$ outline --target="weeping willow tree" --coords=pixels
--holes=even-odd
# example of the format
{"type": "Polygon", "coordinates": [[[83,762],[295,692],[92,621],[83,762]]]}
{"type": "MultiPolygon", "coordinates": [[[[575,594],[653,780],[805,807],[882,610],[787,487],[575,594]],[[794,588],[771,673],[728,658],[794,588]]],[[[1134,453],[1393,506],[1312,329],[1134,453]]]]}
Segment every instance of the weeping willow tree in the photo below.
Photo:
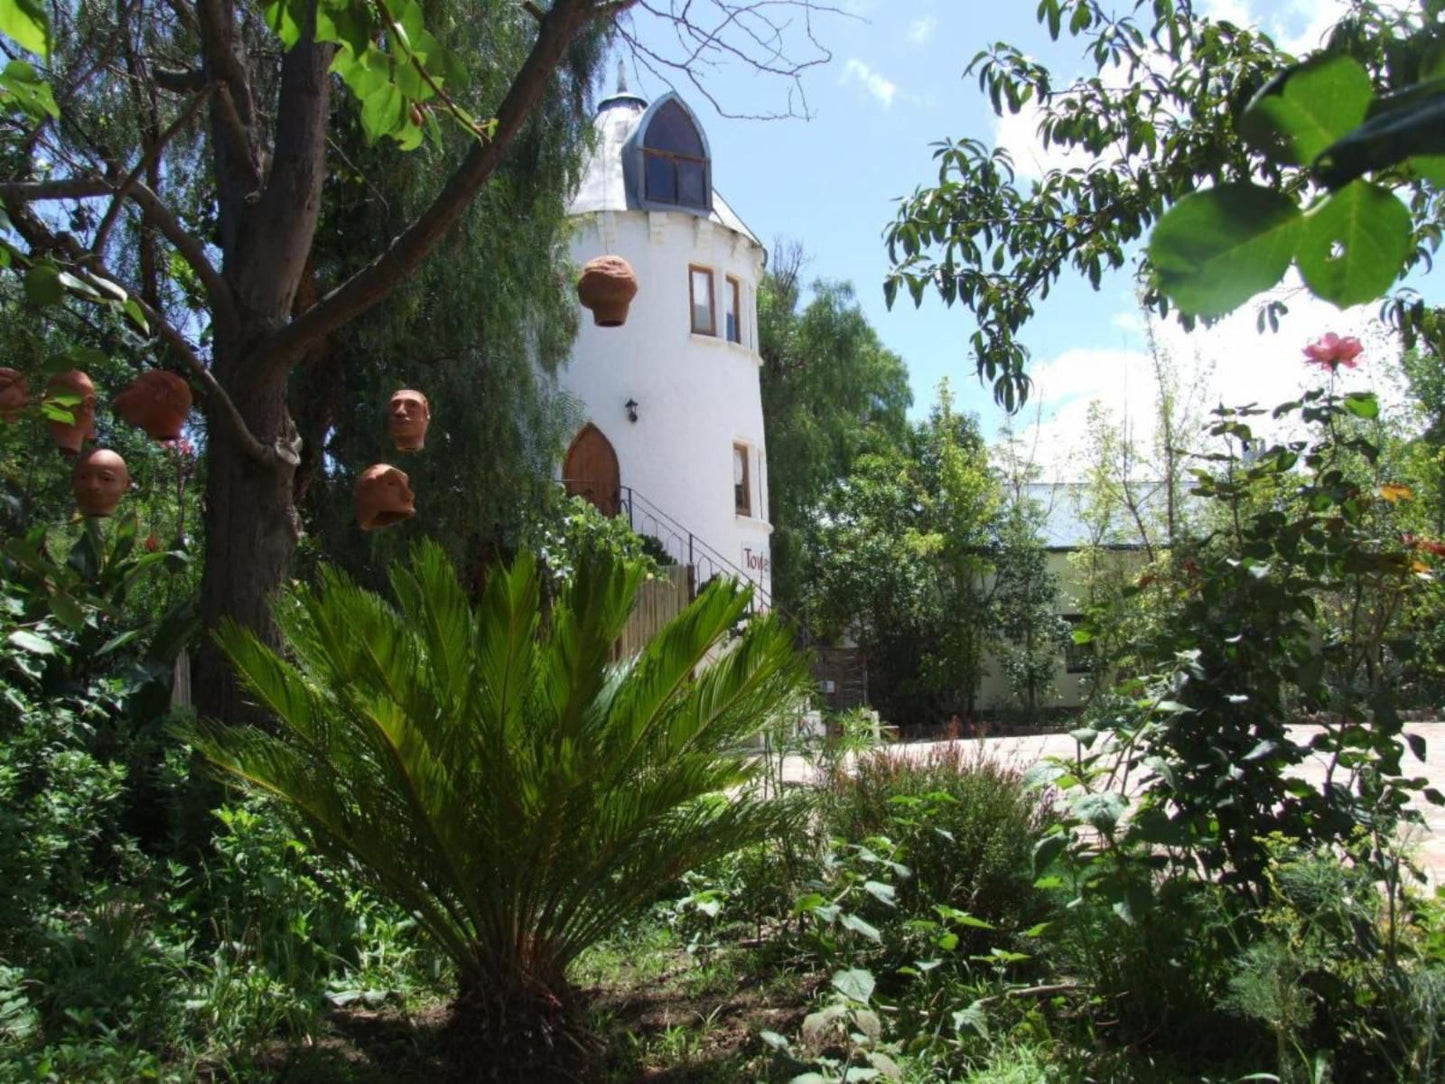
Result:
{"type": "MultiPolygon", "coordinates": [[[[496,553],[515,549],[527,522],[553,499],[550,471],[575,420],[575,409],[556,385],[555,373],[566,361],[578,326],[565,211],[591,141],[590,114],[582,90],[594,83],[603,48],[599,37],[576,40],[566,58],[567,79],[553,84],[530,125],[439,252],[380,306],[331,337],[299,367],[293,379],[305,452],[296,482],[302,513],[316,552],[370,582],[419,535],[443,540],[452,561],[473,578],[496,553]],[[363,536],[352,518],[351,491],[357,474],[375,462],[391,462],[407,472],[420,495],[416,517],[397,529],[363,536]],[[417,388],[429,397],[432,418],[424,454],[397,454],[386,433],[387,398],[400,387],[417,388]]],[[[356,253],[374,251],[434,198],[448,171],[388,143],[368,148],[354,102],[347,102],[348,119],[327,192],[329,213],[320,223],[312,273],[323,282],[346,277],[361,264],[356,253]]],[[[484,83],[497,57],[522,48],[481,23],[465,28],[472,39],[462,57],[488,56],[473,76],[484,83]]],[[[464,136],[457,135],[451,155],[465,153],[464,136]]]]}

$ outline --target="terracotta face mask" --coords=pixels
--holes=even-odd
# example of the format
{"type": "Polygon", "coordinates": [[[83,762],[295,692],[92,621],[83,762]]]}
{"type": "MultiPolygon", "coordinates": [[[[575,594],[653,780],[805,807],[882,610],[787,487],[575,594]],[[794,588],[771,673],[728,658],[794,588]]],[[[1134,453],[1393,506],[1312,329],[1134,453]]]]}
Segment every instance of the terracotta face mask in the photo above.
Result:
{"type": "Polygon", "coordinates": [[[79,457],[72,472],[72,490],[79,510],[85,517],[105,517],[111,515],[129,487],[130,480],[126,463],[122,457],[109,449],[95,449],[79,457]]]}
{"type": "Polygon", "coordinates": [[[354,503],[357,522],[363,530],[372,530],[393,525],[415,514],[414,497],[407,474],[388,464],[377,464],[364,471],[356,483],[354,494],[354,503]]]}
{"type": "Polygon", "coordinates": [[[425,395],[418,391],[403,388],[395,393],[390,400],[388,410],[388,427],[397,450],[407,452],[423,450],[430,417],[429,403],[425,395]]]}
{"type": "Polygon", "coordinates": [[[86,439],[95,440],[94,416],[96,399],[94,384],[83,371],[72,370],[53,377],[47,387],[47,398],[79,398],[80,402],[62,404],[62,408],[70,413],[73,419],[70,423],[52,420],[47,423],[52,439],[65,455],[78,455],[86,439]]]}
{"type": "Polygon", "coordinates": [[[185,380],[173,373],[157,370],[144,372],[115,398],[112,404],[117,415],[129,423],[143,429],[152,439],[161,441],[178,439],[192,404],[191,390],[185,380]]]}
{"type": "Polygon", "coordinates": [[[16,422],[29,404],[29,394],[24,374],[10,368],[0,368],[0,419],[9,422],[16,422]]]}

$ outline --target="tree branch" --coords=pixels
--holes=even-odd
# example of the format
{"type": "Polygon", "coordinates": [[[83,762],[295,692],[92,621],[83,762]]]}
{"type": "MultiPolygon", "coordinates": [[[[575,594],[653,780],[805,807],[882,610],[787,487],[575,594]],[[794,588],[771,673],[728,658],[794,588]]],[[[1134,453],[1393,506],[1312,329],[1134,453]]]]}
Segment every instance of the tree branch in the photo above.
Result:
{"type": "Polygon", "coordinates": [[[475,144],[430,206],[375,259],[321,299],[319,303],[260,344],[245,360],[244,367],[292,366],[310,345],[376,305],[421,263],[453,224],[461,218],[472,199],[495,171],[519,129],[530,116],[577,31],[599,15],[616,8],[615,4],[599,8],[582,0],[558,0],[541,21],[538,37],[495,115],[497,123],[492,140],[475,144]]]}
{"type": "Polygon", "coordinates": [[[197,92],[173,122],[161,133],[155,143],[149,147],[116,190],[111,203],[96,233],[91,246],[92,252],[102,258],[110,235],[124,202],[139,183],[144,172],[157,161],[164,148],[193,118],[219,84],[212,83],[197,92]]]}
{"type": "Polygon", "coordinates": [[[111,194],[114,190],[110,183],[100,178],[65,178],[48,181],[16,181],[0,182],[0,199],[17,203],[26,203],[97,198],[111,194]]]}
{"type": "Polygon", "coordinates": [[[174,93],[196,93],[207,86],[203,72],[192,70],[179,71],[153,66],[151,72],[156,85],[162,89],[174,93]]]}
{"type": "Polygon", "coordinates": [[[207,292],[212,318],[220,332],[229,332],[236,324],[239,318],[232,289],[227,281],[209,260],[203,242],[184,227],[168,206],[145,184],[136,181],[129,196],[142,210],[146,219],[162,233],[196,274],[207,292]]]}

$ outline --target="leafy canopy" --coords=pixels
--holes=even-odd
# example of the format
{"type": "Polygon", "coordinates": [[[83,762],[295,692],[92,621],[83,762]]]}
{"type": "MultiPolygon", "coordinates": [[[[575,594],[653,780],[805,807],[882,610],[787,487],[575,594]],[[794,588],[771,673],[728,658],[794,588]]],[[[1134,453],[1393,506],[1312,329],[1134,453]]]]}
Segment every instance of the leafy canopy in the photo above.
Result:
{"type": "MultiPolygon", "coordinates": [[[[1023,330],[1066,270],[1083,275],[1097,290],[1106,271],[1123,268],[1153,228],[1143,268],[1144,303],[1163,316],[1175,307],[1190,321],[1230,311],[1297,265],[1312,291],[1342,306],[1377,297],[1416,263],[1428,262],[1439,240],[1441,54],[1436,27],[1440,4],[1427,0],[1421,10],[1354,0],[1320,56],[1300,65],[1260,31],[1195,14],[1190,5],[1163,0],[1130,4],[1122,15],[1095,0],[1040,0],[1036,15],[1055,41],[1066,32],[1083,43],[1090,72],[1061,87],[1050,70],[1015,46],[1001,41],[978,53],[968,67],[998,115],[1036,108],[1043,146],[1083,152],[1089,165],[1049,169],[1037,180],[1019,176],[1007,151],[967,137],[936,144],[937,180],[906,197],[886,235],[892,269],[884,284],[889,305],[903,289],[918,305],[932,289],[948,304],[965,304],[978,322],[970,342],[980,376],[992,380],[997,401],[1015,409],[1029,393],[1023,330]]],[[[1401,298],[1390,305],[1392,317],[1408,333],[1423,317],[1423,305],[1401,298]]],[[[1271,301],[1260,321],[1276,321],[1284,303],[1271,301]]]]}

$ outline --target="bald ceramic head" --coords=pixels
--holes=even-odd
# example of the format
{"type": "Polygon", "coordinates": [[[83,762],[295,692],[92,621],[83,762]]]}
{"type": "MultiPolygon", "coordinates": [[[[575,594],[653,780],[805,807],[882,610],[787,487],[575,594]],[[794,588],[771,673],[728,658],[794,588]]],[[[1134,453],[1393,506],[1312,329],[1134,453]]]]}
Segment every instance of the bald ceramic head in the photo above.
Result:
{"type": "Polygon", "coordinates": [[[59,404],[60,408],[69,412],[72,417],[71,423],[51,420],[47,423],[52,439],[65,455],[78,455],[86,440],[96,440],[94,421],[96,396],[94,384],[85,372],[72,370],[57,375],[50,380],[46,394],[47,398],[78,398],[80,402],[59,404]]]}
{"type": "Polygon", "coordinates": [[[112,514],[129,487],[130,480],[126,463],[120,455],[108,449],[94,449],[78,457],[72,472],[72,489],[77,506],[83,515],[89,517],[106,517],[112,514]]]}
{"type": "Polygon", "coordinates": [[[11,368],[0,367],[0,419],[9,422],[17,421],[30,402],[26,379],[23,374],[11,368]]]}
{"type": "Polygon", "coordinates": [[[415,514],[414,494],[410,488],[408,476],[392,465],[378,464],[366,469],[357,481],[354,492],[354,502],[357,521],[363,530],[372,530],[393,525],[415,514]]]}
{"type": "Polygon", "coordinates": [[[115,398],[112,405],[117,415],[130,424],[140,427],[153,439],[161,441],[178,439],[192,405],[192,395],[188,383],[176,374],[159,370],[153,370],[143,373],[115,398]]]}
{"type": "Polygon", "coordinates": [[[388,411],[388,428],[397,450],[405,452],[418,451],[423,449],[430,418],[429,402],[423,393],[410,389],[402,389],[394,393],[389,402],[388,411]]]}

